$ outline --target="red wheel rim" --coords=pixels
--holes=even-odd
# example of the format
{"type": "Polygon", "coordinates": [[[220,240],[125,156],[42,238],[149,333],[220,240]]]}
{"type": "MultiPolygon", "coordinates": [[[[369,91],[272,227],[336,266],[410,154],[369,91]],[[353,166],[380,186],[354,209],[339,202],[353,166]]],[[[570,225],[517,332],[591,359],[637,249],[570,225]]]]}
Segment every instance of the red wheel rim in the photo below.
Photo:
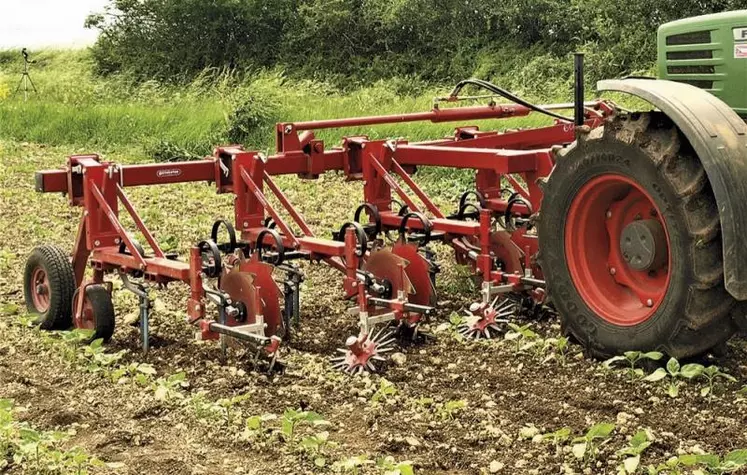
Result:
{"type": "MultiPolygon", "coordinates": [[[[85,298],[83,302],[81,315],[75,318],[75,327],[79,329],[95,330],[95,319],[93,306],[88,298],[85,298]]],[[[75,303],[73,308],[77,308],[77,303],[75,303]]]]}
{"type": "Polygon", "coordinates": [[[48,275],[45,269],[38,267],[33,270],[31,278],[31,297],[36,310],[41,313],[45,313],[49,309],[50,303],[50,287],[48,275]]]}
{"type": "Polygon", "coordinates": [[[565,253],[571,277],[577,290],[585,302],[599,317],[612,324],[620,326],[632,326],[646,321],[655,313],[665,297],[670,281],[670,263],[671,259],[670,240],[665,222],[658,208],[648,192],[630,178],[615,174],[605,174],[594,178],[585,184],[571,203],[565,230],[565,253]],[[655,220],[662,225],[666,239],[666,262],[648,270],[636,270],[625,260],[620,244],[622,230],[631,222],[642,219],[655,220]]]}

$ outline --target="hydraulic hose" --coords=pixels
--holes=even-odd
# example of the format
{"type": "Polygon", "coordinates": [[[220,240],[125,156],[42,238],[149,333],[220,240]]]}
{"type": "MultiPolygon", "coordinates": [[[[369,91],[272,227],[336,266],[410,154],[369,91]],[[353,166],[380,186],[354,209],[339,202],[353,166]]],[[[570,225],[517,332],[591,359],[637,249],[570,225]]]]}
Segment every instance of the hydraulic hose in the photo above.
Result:
{"type": "Polygon", "coordinates": [[[535,105],[496,85],[480,79],[473,78],[459,81],[448,97],[453,98],[457,98],[461,90],[468,85],[473,85],[479,88],[487,90],[495,94],[532,110],[536,112],[544,114],[557,119],[569,122],[574,122],[574,119],[558,114],[535,105]]]}

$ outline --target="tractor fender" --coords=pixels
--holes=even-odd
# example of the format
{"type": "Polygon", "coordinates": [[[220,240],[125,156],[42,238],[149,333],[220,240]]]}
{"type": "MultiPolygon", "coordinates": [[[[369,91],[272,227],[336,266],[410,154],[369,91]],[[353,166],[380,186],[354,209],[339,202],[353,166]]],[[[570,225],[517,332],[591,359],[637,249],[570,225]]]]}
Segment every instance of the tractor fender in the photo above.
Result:
{"type": "Polygon", "coordinates": [[[634,95],[650,103],[669,117],[689,141],[701,161],[714,193],[719,212],[722,234],[725,288],[736,300],[747,300],[747,124],[726,104],[706,91],[690,85],[666,80],[642,79],[601,80],[597,85],[598,91],[614,91],[634,95]]]}

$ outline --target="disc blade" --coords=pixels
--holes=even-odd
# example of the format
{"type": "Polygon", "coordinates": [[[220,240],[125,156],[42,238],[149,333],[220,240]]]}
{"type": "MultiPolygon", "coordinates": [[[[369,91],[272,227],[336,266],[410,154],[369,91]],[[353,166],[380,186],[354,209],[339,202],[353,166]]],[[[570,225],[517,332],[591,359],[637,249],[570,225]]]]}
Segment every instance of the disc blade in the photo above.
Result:
{"type": "MultiPolygon", "coordinates": [[[[399,292],[404,291],[407,296],[414,293],[414,288],[408,277],[406,272],[400,272],[399,267],[401,264],[406,268],[408,261],[388,250],[377,250],[370,255],[364,264],[362,269],[373,274],[376,279],[388,281],[392,289],[392,294],[391,298],[396,299],[399,292]]],[[[383,308],[382,311],[387,311],[383,308]]]]}
{"type": "Polygon", "coordinates": [[[241,272],[249,273],[254,275],[254,285],[259,287],[260,295],[262,302],[262,314],[266,325],[265,334],[268,337],[281,334],[283,329],[283,323],[280,304],[282,293],[277,283],[273,278],[273,267],[265,263],[252,260],[245,260],[240,263],[238,267],[241,272]]]}
{"type": "Polygon", "coordinates": [[[235,326],[244,323],[255,323],[256,319],[255,309],[256,291],[254,284],[254,275],[246,272],[241,272],[234,268],[222,276],[220,280],[220,288],[223,292],[227,293],[234,303],[240,302],[245,306],[247,313],[245,322],[241,322],[232,317],[228,316],[226,324],[230,326],[235,326]]]}
{"type": "Polygon", "coordinates": [[[437,301],[436,291],[430,276],[430,264],[426,258],[418,251],[417,245],[398,241],[392,246],[392,253],[406,260],[408,263],[405,269],[406,274],[413,286],[414,291],[409,298],[409,302],[415,304],[429,306],[435,306],[437,301]]]}

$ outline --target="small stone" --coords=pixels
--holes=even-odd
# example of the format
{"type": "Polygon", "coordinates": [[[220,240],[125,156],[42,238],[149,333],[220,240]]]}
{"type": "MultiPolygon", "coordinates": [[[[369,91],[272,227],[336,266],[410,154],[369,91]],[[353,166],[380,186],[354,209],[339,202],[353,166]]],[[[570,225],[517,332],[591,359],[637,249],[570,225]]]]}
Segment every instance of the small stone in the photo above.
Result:
{"type": "Polygon", "coordinates": [[[409,436],[405,438],[405,440],[408,444],[409,445],[413,447],[417,447],[422,445],[418,439],[412,436],[409,436]]]}
{"type": "Polygon", "coordinates": [[[395,364],[399,366],[403,366],[406,362],[407,358],[405,354],[398,352],[397,353],[393,353],[390,358],[395,364]]]}
{"type": "Polygon", "coordinates": [[[490,462],[489,468],[489,472],[492,473],[497,473],[503,469],[504,467],[504,463],[497,461],[494,460],[490,462]]]}
{"type": "Polygon", "coordinates": [[[626,425],[633,417],[629,414],[624,412],[620,412],[617,414],[616,421],[617,425],[626,425]]]}

